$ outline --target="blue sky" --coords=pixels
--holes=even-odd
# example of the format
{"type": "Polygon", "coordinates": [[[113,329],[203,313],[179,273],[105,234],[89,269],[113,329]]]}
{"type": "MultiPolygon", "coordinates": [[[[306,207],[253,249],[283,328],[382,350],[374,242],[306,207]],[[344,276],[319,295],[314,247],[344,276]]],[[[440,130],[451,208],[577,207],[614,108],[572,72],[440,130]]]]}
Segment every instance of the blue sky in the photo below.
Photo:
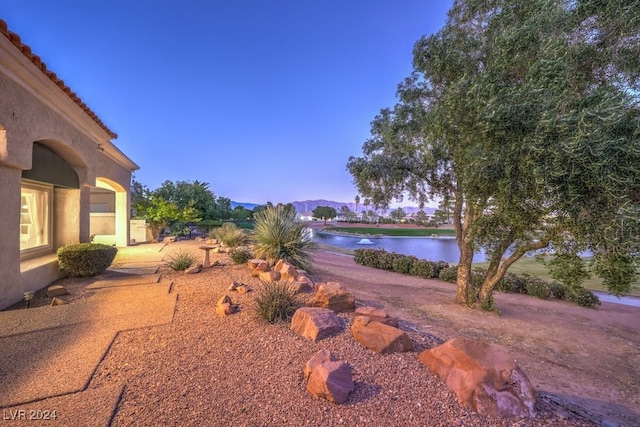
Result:
{"type": "Polygon", "coordinates": [[[435,33],[442,27],[453,1],[381,0],[226,0],[0,0],[0,16],[49,67],[74,90],[118,137],[114,143],[140,166],[135,178],[153,190],[165,180],[197,180],[207,182],[216,195],[243,202],[272,203],[321,198],[345,202],[352,201],[357,192],[345,167],[349,156],[361,154],[362,143],[369,137],[370,123],[381,108],[394,105],[397,84],[411,72],[412,47],[421,35],[435,33]]]}

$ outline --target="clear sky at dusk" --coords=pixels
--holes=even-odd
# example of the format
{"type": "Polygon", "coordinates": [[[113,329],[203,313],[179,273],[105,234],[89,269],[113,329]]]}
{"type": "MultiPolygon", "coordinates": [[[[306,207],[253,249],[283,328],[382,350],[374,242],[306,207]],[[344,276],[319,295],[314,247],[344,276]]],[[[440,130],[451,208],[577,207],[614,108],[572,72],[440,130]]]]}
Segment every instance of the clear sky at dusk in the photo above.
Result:
{"type": "Polygon", "coordinates": [[[140,166],[135,179],[154,190],[165,180],[196,180],[208,182],[214,193],[236,201],[262,203],[324,198],[344,202],[352,201],[357,193],[345,165],[350,155],[360,155],[362,144],[369,136],[370,123],[380,109],[394,105],[396,86],[411,72],[412,47],[421,35],[434,33],[442,27],[453,1],[397,0],[227,0],[0,0],[0,16],[33,50],[118,136],[114,143],[140,166]]]}

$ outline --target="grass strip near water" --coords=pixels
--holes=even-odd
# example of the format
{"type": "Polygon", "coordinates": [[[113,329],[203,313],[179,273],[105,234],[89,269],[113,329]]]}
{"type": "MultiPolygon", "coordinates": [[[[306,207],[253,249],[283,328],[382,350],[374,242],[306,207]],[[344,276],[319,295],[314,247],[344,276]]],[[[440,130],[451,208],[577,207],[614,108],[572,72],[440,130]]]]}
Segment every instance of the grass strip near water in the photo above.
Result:
{"type": "Polygon", "coordinates": [[[343,233],[358,235],[377,235],[397,237],[427,237],[434,236],[451,237],[455,236],[455,231],[451,229],[419,228],[414,229],[396,228],[382,228],[346,227],[328,227],[323,229],[323,231],[343,233]]]}
{"type": "MultiPolygon", "coordinates": [[[[515,274],[528,274],[545,280],[552,281],[554,280],[542,262],[534,258],[524,257],[518,260],[510,267],[508,271],[515,274]]],[[[582,284],[584,288],[595,291],[609,292],[602,283],[602,279],[595,276],[585,280],[582,284]]],[[[636,283],[627,294],[640,297],[640,286],[636,283]]],[[[472,266],[487,269],[489,264],[487,261],[482,263],[474,263],[472,266]]]]}

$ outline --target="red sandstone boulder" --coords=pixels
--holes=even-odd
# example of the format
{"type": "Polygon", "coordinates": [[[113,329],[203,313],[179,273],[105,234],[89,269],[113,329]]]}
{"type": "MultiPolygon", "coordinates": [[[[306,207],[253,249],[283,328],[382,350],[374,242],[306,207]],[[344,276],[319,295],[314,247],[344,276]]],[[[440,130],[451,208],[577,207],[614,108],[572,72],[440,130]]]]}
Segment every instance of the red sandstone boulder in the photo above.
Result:
{"type": "Polygon", "coordinates": [[[249,259],[247,263],[249,269],[253,272],[257,270],[258,272],[267,271],[269,270],[267,261],[260,259],[249,259]]]}
{"type": "Polygon", "coordinates": [[[301,307],[293,315],[290,328],[294,331],[307,338],[317,341],[340,332],[343,328],[341,321],[333,311],[329,309],[312,307],[301,307]]]}
{"type": "Polygon", "coordinates": [[[352,370],[350,366],[344,362],[340,361],[328,361],[315,367],[309,376],[307,384],[307,390],[315,396],[326,399],[334,403],[340,404],[346,401],[350,393],[356,388],[352,378],[352,370]]]}
{"type": "Polygon", "coordinates": [[[279,272],[275,271],[265,271],[259,273],[258,277],[261,281],[266,282],[275,282],[280,280],[281,279],[281,275],[279,272]]]}
{"type": "Polygon", "coordinates": [[[238,306],[233,304],[229,296],[224,296],[219,299],[216,305],[216,315],[223,317],[227,315],[231,315],[237,311],[238,306]]]}
{"type": "Polygon", "coordinates": [[[477,340],[463,339],[452,339],[440,346],[423,351],[418,357],[433,373],[439,376],[456,395],[460,404],[469,408],[480,414],[504,417],[534,417],[535,392],[527,377],[504,348],[494,344],[477,340]]]}
{"type": "Polygon", "coordinates": [[[356,316],[351,327],[352,334],[357,341],[367,348],[372,350],[379,354],[385,354],[397,352],[413,351],[413,345],[407,334],[400,329],[374,321],[365,316],[356,316]]]}
{"type": "Polygon", "coordinates": [[[355,296],[347,291],[339,283],[331,282],[326,283],[321,283],[317,285],[315,293],[309,301],[307,305],[313,307],[319,307],[328,308],[337,313],[344,312],[354,311],[355,307],[355,296]]]}
{"type": "Polygon", "coordinates": [[[397,328],[398,326],[397,320],[394,318],[389,316],[385,310],[369,306],[364,306],[356,309],[354,314],[369,317],[373,321],[379,322],[397,328]]]}
{"type": "Polygon", "coordinates": [[[308,379],[314,369],[318,366],[324,363],[329,362],[336,361],[335,356],[328,350],[324,349],[317,352],[306,364],[304,374],[306,381],[308,379]]]}

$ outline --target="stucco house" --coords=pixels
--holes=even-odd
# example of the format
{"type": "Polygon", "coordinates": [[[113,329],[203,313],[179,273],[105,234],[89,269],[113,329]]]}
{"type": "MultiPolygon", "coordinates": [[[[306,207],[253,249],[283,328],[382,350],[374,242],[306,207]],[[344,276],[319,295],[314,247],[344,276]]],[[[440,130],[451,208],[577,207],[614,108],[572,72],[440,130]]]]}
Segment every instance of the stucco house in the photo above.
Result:
{"type": "Polygon", "coordinates": [[[109,206],[111,222],[98,224],[101,228],[109,230],[117,247],[129,245],[129,197],[131,174],[139,167],[111,142],[117,137],[77,95],[57,77],[27,45],[0,20],[0,223],[2,227],[0,242],[0,310],[21,300],[25,292],[41,289],[60,277],[55,253],[58,248],[67,244],[90,241],[92,198],[96,200],[95,206],[100,205],[106,194],[113,203],[109,206]]]}

